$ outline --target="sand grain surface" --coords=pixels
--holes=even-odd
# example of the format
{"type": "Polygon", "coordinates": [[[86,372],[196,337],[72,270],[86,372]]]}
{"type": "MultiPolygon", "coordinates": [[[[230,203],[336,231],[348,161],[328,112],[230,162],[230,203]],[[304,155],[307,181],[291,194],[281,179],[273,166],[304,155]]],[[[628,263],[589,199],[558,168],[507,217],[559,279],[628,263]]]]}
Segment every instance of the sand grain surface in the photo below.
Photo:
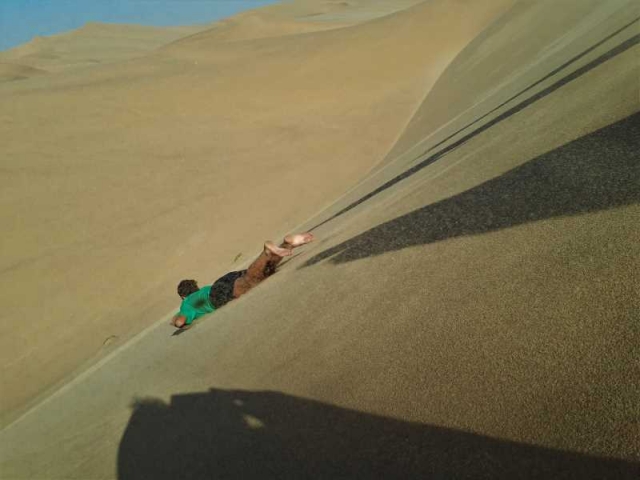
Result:
{"type": "Polygon", "coordinates": [[[638,389],[638,230],[638,12],[633,2],[464,0],[340,2],[306,0],[244,13],[134,58],[80,69],[50,69],[48,74],[0,84],[3,214],[7,226],[1,248],[2,341],[2,411],[5,428],[0,434],[0,471],[6,478],[266,478],[635,478],[640,460],[637,407],[638,389]],[[206,282],[249,263],[263,239],[279,237],[295,228],[312,229],[319,240],[301,250],[264,284],[174,338],[167,321],[177,304],[175,283],[186,276],[206,282]]]}

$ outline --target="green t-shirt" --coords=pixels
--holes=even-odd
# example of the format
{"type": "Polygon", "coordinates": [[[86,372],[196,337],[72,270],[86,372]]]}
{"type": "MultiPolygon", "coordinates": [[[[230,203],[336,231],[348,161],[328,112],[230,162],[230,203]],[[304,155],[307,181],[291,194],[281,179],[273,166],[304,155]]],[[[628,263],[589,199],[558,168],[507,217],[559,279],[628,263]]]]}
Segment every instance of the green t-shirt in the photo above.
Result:
{"type": "Polygon", "coordinates": [[[186,317],[185,325],[190,325],[195,319],[211,312],[215,311],[215,309],[211,303],[209,297],[211,286],[206,286],[184,298],[181,304],[179,314],[186,317]]]}

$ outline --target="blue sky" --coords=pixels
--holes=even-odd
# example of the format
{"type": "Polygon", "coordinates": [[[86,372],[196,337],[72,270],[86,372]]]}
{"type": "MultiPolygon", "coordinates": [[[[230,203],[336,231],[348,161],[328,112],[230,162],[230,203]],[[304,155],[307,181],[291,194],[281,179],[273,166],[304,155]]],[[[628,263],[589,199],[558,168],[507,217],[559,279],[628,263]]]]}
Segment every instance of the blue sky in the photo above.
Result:
{"type": "Polygon", "coordinates": [[[131,23],[160,26],[175,25],[185,25],[209,22],[232,15],[241,11],[277,2],[277,0],[0,0],[0,50],[4,50],[26,42],[38,35],[50,35],[78,28],[90,21],[114,23],[131,23]]]}

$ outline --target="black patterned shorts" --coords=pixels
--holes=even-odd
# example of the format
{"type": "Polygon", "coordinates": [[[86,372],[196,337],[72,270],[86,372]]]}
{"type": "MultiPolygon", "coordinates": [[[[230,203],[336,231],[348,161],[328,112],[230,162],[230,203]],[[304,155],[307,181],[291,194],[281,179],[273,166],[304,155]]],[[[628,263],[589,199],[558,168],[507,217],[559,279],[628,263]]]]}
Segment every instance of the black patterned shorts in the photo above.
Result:
{"type": "Polygon", "coordinates": [[[233,292],[235,281],[245,274],[246,270],[236,271],[230,272],[216,280],[213,284],[209,295],[210,301],[214,308],[217,309],[221,307],[233,299],[233,292]]]}

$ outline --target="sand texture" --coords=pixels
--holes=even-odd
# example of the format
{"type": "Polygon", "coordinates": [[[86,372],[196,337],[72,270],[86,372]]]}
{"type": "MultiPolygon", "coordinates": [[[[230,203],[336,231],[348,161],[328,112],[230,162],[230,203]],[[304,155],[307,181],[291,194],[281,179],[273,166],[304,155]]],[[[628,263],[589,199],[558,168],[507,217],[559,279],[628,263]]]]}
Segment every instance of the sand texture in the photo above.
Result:
{"type": "Polygon", "coordinates": [[[639,7],[627,0],[502,0],[356,1],[298,0],[244,13],[209,26],[183,30],[91,25],[83,29],[0,53],[1,208],[4,225],[0,262],[1,383],[0,477],[85,479],[266,478],[637,478],[640,471],[640,364],[637,352],[640,339],[640,186],[639,7]],[[167,322],[179,304],[174,285],[184,277],[206,284],[230,270],[245,268],[267,238],[277,240],[292,230],[312,230],[318,239],[284,262],[275,276],[177,336],[167,322]],[[62,45],[66,55],[47,59],[44,52],[62,45]],[[104,31],[118,28],[120,47],[104,31]]]}

